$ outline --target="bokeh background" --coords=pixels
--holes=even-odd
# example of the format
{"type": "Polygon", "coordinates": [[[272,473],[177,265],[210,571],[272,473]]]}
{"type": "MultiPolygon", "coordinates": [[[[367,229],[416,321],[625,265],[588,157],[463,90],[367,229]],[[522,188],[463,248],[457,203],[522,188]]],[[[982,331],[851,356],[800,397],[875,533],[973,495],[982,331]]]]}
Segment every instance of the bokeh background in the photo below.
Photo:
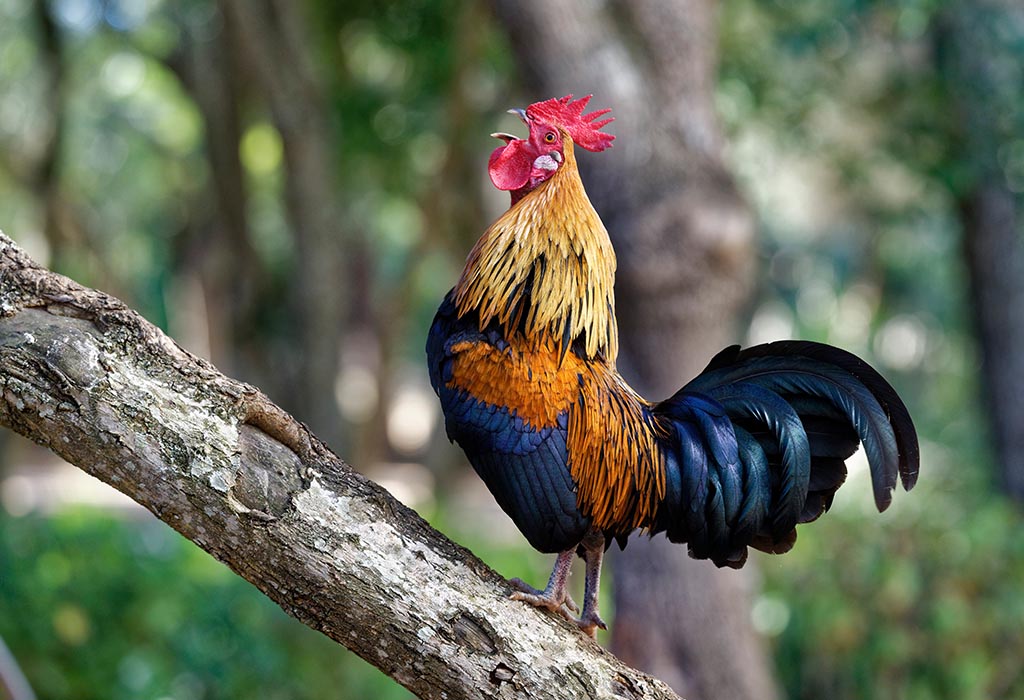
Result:
{"type": "MultiPolygon", "coordinates": [[[[541,581],[551,562],[527,548],[445,436],[422,359],[426,328],[476,236],[508,202],[486,179],[491,132],[521,127],[504,110],[553,95],[533,93],[545,67],[507,3],[433,1],[0,0],[0,227],[46,266],[117,296],[226,373],[257,385],[331,444],[338,453],[506,576],[541,581]]],[[[836,0],[691,2],[712,12],[708,93],[722,136],[717,156],[756,222],[755,247],[732,340],[750,343],[794,336],[842,345],[872,361],[904,395],[923,439],[920,486],[880,517],[874,510],[865,466],[857,460],[829,515],[802,531],[797,548],[784,557],[760,556],[746,575],[743,615],[770,656],[771,681],[785,698],[1024,698],[1024,531],[1019,502],[1024,496],[1022,385],[1024,286],[1024,12],[1016,1],[836,0]]],[[[291,619],[245,582],[127,499],[13,434],[0,434],[0,619],[0,668],[22,670],[39,698],[408,698],[408,693],[347,651],[291,619]]],[[[620,114],[612,133],[629,133],[631,108],[597,94],[594,104],[620,114]]],[[[580,2],[576,13],[623,14],[623,2],[580,2]]],[[[621,251],[628,221],[605,217],[621,251]]]]}

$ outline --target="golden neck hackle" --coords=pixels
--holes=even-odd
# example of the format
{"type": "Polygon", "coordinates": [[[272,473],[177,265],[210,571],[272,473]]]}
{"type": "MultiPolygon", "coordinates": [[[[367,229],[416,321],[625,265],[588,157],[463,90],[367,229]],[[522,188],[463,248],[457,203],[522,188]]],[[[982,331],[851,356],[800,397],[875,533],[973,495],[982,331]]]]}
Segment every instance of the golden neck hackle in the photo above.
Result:
{"type": "Polygon", "coordinates": [[[571,141],[565,133],[564,162],[550,179],[522,198],[487,229],[471,251],[455,290],[455,303],[460,316],[477,310],[482,328],[497,319],[506,337],[533,347],[564,347],[582,336],[584,353],[590,358],[602,357],[614,365],[618,347],[613,290],[616,261],[608,233],[588,198],[580,179],[571,141]]]}

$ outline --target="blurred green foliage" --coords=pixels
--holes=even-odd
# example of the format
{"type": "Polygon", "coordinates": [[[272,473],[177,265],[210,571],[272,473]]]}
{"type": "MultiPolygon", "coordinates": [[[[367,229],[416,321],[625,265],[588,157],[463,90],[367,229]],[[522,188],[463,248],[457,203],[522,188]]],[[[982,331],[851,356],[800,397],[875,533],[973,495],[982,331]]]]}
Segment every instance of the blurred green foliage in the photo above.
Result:
{"type": "MultiPolygon", "coordinates": [[[[327,697],[383,700],[412,698],[407,691],[339,645],[287,615],[257,589],[171,529],[142,512],[120,517],[85,506],[52,516],[30,515],[15,518],[0,511],[0,637],[13,649],[39,698],[73,698],[77,700],[243,698],[294,699],[327,697]]],[[[443,513],[435,513],[432,524],[446,531],[506,576],[541,582],[548,573],[548,560],[518,543],[501,546],[467,523],[446,523],[443,513]]],[[[609,592],[604,590],[602,609],[612,611],[609,592]]]]}
{"type": "MultiPolygon", "coordinates": [[[[906,397],[923,438],[922,479],[916,491],[878,518],[862,471],[855,470],[828,517],[800,531],[800,542],[785,558],[759,557],[765,584],[751,614],[776,651],[778,671],[789,698],[1024,698],[1024,604],[1018,590],[1024,570],[1021,512],[994,487],[988,441],[976,400],[977,362],[966,299],[957,198],[973,179],[950,96],[964,80],[943,60],[943,36],[954,1],[734,0],[722,4],[718,106],[729,133],[729,162],[762,220],[761,283],[751,314],[751,339],[781,335],[831,341],[871,359],[906,397]]],[[[205,0],[53,0],[47,3],[62,39],[64,133],[60,145],[59,189],[67,216],[80,223],[58,238],[46,231],[35,167],[52,124],[37,2],[0,0],[0,226],[41,259],[82,282],[114,292],[176,335],[188,322],[176,315],[197,234],[192,229],[212,186],[202,116],[169,61],[187,40],[204,42],[221,26],[216,4],[205,0]]],[[[366,275],[353,297],[367,307],[353,318],[374,321],[382,414],[394,385],[405,375],[419,376],[424,330],[488,211],[485,163],[490,131],[508,128],[501,111],[516,103],[512,62],[502,34],[481,2],[309,2],[311,47],[337,134],[338,190],[348,254],[366,275]]],[[[403,690],[348,653],[285,615],[248,584],[158,523],[126,521],[85,509],[52,516],[0,517],[0,630],[42,698],[408,697],[403,690]]],[[[244,101],[239,153],[245,172],[254,246],[275,294],[287,283],[294,244],[281,200],[286,156],[271,114],[253,100],[244,101]]],[[[436,450],[415,457],[431,463],[439,481],[433,521],[505,575],[541,581],[548,561],[522,546],[500,547],[454,513],[443,457],[436,450]]],[[[1008,178],[1022,171],[1020,82],[998,81],[1004,139],[998,151],[1008,178]]],[[[254,332],[261,342],[283,344],[281,310],[269,305],[254,332]]],[[[1024,28],[1002,27],[997,34],[1017,68],[1024,64],[1024,28]]],[[[379,422],[356,426],[382,433],[379,422]]]]}
{"type": "MultiPolygon", "coordinates": [[[[873,359],[906,398],[922,438],[922,478],[916,490],[880,518],[874,516],[864,471],[854,472],[829,514],[801,532],[797,547],[782,560],[762,559],[766,588],[754,608],[754,620],[773,640],[781,679],[790,698],[1015,698],[1024,696],[1024,610],[1018,590],[1024,567],[1021,510],[998,491],[985,419],[978,406],[978,370],[961,248],[959,199],[977,174],[968,156],[954,94],[974,91],[987,77],[958,75],[947,56],[948,31],[965,10],[979,25],[978,39],[1004,42],[1006,61],[1024,60],[1024,27],[1001,21],[995,3],[968,10],[962,4],[935,0],[791,2],[742,0],[723,4],[720,108],[732,134],[734,168],[755,201],[764,226],[764,279],[753,326],[766,317],[796,336],[833,342],[873,359]],[[804,190],[803,209],[789,208],[784,194],[804,190]]],[[[1015,109],[1001,112],[1006,120],[1019,113],[1024,84],[1003,80],[997,96],[1016,91],[1015,109]]],[[[1007,143],[1024,132],[1007,128],[1007,143]]]]}
{"type": "Polygon", "coordinates": [[[137,514],[127,521],[87,508],[50,517],[0,517],[0,634],[18,657],[39,698],[119,699],[172,698],[322,698],[326,696],[360,698],[409,698],[408,693],[343,648],[290,617],[247,582],[163,524],[137,514]]]}
{"type": "Polygon", "coordinates": [[[922,481],[920,499],[883,519],[884,533],[879,537],[866,535],[863,518],[870,505],[864,502],[862,510],[837,507],[816,527],[804,529],[790,561],[766,564],[769,582],[764,595],[784,602],[788,623],[776,639],[778,670],[792,698],[844,697],[925,700],[931,698],[1012,698],[1024,697],[1024,678],[1019,651],[1024,643],[1024,607],[1017,582],[1024,573],[1024,542],[1019,536],[1021,514],[1004,499],[991,497],[988,486],[949,452],[928,451],[928,481],[922,481]]]}

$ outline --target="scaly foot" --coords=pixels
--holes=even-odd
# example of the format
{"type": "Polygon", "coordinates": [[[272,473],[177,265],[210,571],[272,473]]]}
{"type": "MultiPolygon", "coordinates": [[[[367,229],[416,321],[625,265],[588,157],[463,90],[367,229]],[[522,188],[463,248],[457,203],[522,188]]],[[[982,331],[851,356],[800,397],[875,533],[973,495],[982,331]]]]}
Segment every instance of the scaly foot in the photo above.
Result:
{"type": "Polygon", "coordinates": [[[580,608],[567,592],[564,586],[559,590],[546,590],[542,591],[531,586],[519,578],[509,580],[511,584],[519,590],[510,595],[510,599],[526,602],[537,607],[543,608],[561,615],[570,621],[575,621],[574,614],[579,614],[580,608]]]}
{"type": "Polygon", "coordinates": [[[607,626],[598,613],[598,605],[600,574],[605,546],[605,537],[598,531],[593,529],[581,543],[582,553],[586,563],[586,571],[584,601],[582,614],[577,623],[581,630],[593,638],[596,637],[596,632],[598,628],[606,630],[607,626]]]}
{"type": "Polygon", "coordinates": [[[597,629],[607,629],[607,625],[600,617],[598,611],[598,596],[601,565],[604,552],[605,537],[598,531],[592,529],[580,544],[580,550],[586,562],[586,575],[584,601],[581,615],[580,608],[568,594],[567,583],[576,549],[568,550],[559,554],[554,566],[546,588],[540,591],[519,579],[513,579],[509,582],[518,589],[510,597],[553,612],[576,624],[581,631],[595,638],[597,629]]]}

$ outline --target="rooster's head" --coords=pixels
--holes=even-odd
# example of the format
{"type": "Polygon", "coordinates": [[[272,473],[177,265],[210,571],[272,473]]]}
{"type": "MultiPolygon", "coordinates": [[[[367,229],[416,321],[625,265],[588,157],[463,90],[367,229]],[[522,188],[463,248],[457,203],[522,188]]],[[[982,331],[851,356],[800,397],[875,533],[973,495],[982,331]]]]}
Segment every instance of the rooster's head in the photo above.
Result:
{"type": "Polygon", "coordinates": [[[572,94],[560,99],[554,98],[530,105],[526,110],[514,109],[509,111],[520,117],[529,129],[529,137],[521,139],[506,133],[496,133],[491,135],[506,142],[492,153],[489,163],[489,173],[493,184],[499,189],[513,192],[513,202],[550,178],[565,163],[567,140],[589,151],[602,151],[610,146],[615,136],[598,131],[614,118],[597,119],[611,110],[598,110],[584,115],[583,110],[592,96],[572,101],[572,94]]]}

